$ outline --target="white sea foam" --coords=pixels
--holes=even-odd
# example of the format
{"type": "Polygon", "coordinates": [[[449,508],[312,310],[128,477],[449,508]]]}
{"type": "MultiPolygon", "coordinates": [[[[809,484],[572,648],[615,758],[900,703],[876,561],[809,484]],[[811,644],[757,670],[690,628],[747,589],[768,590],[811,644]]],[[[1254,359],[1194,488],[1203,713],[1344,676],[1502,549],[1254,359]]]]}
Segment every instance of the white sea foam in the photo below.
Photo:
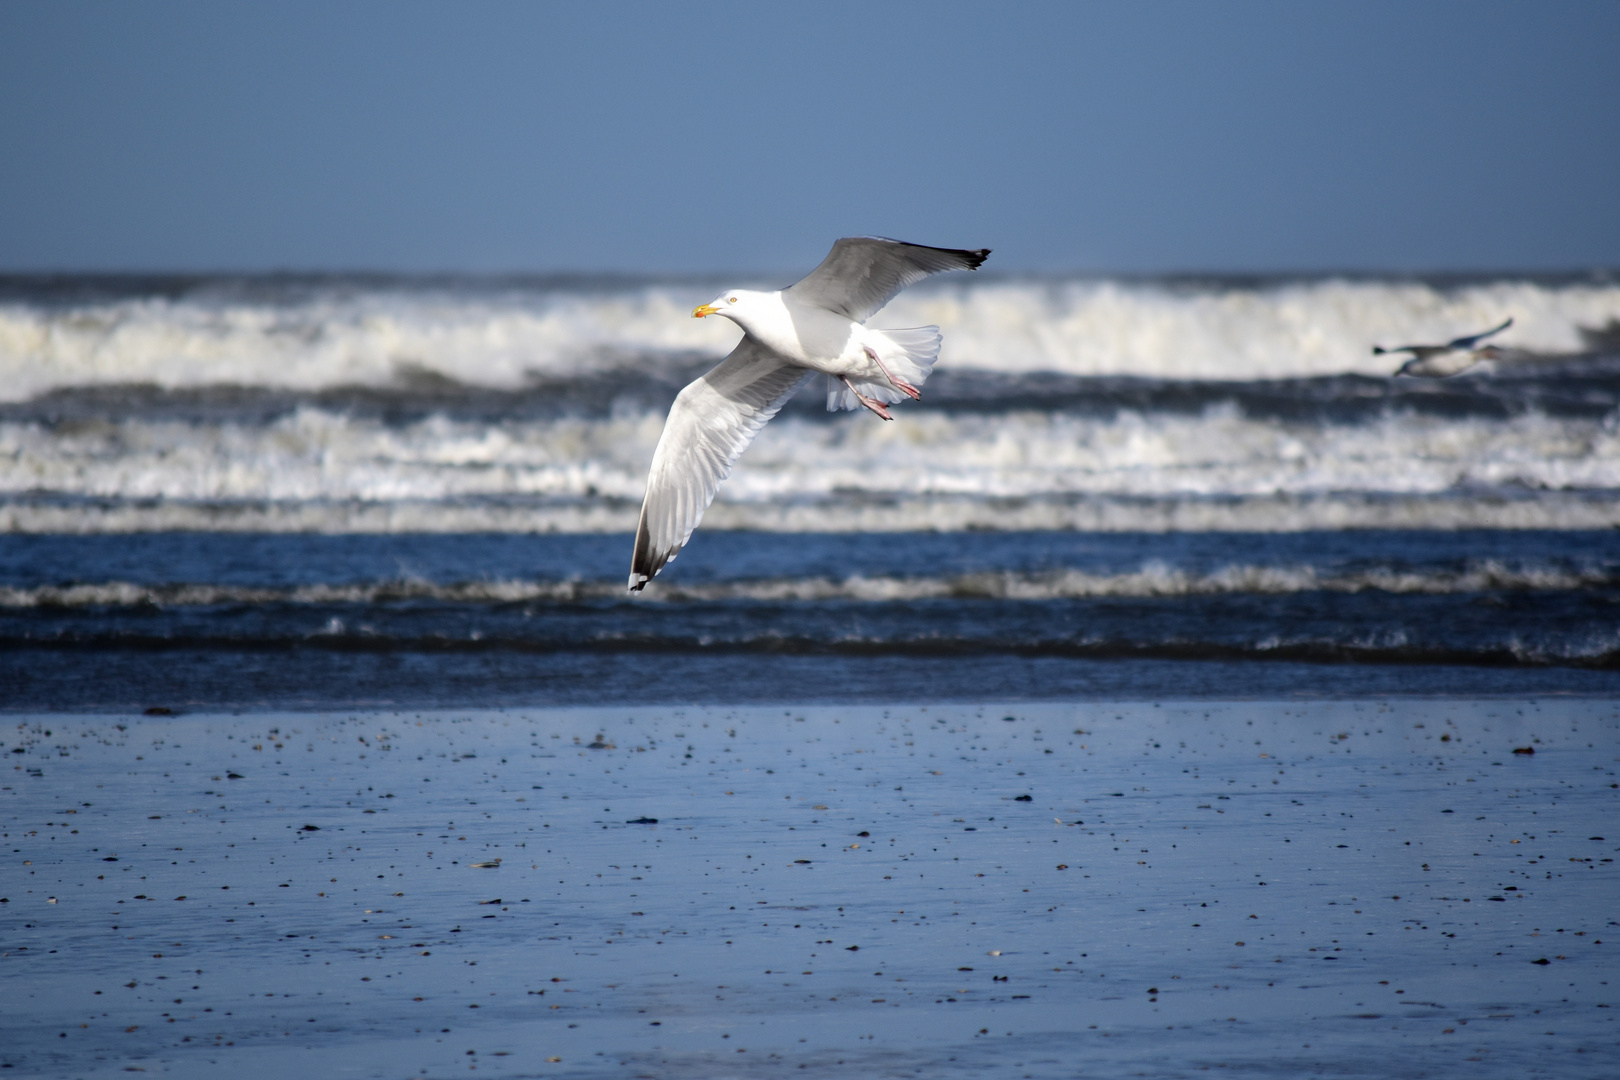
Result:
{"type": "MultiPolygon", "coordinates": [[[[385,386],[411,370],[492,388],[642,366],[659,355],[721,356],[736,339],[731,328],[689,318],[690,307],[712,293],[712,283],[606,288],[439,290],[332,285],[265,301],[208,289],[177,299],[150,297],[66,304],[11,301],[0,305],[0,400],[18,401],[61,388],[134,383],[176,388],[227,384],[311,390],[343,385],[385,386]]],[[[991,281],[949,282],[906,292],[872,321],[875,326],[941,325],[945,336],[940,369],[1250,380],[1345,373],[1388,374],[1389,364],[1370,354],[1370,345],[1445,339],[1515,317],[1502,343],[1547,353],[1580,349],[1582,331],[1620,319],[1620,284],[1549,284],[1513,280],[1445,288],[1420,283],[1330,280],[1258,287],[1185,287],[1101,280],[991,281]]]]}
{"type": "MultiPolygon", "coordinates": [[[[897,424],[879,424],[864,416],[818,421],[787,417],[766,428],[720,493],[722,502],[780,502],[842,494],[997,498],[1078,495],[1205,497],[1348,492],[1437,495],[1469,488],[1620,489],[1620,424],[1524,414],[1504,421],[1394,414],[1356,425],[1255,420],[1223,405],[1195,415],[1124,412],[1108,420],[1042,413],[980,415],[914,411],[897,424]]],[[[489,424],[434,415],[402,426],[305,406],[267,425],[132,418],[76,424],[0,423],[0,492],[46,491],[67,496],[210,500],[427,500],[498,496],[605,497],[639,500],[648,459],[662,423],[656,414],[489,424]]]]}
{"type": "MultiPolygon", "coordinates": [[[[1620,415],[1559,404],[1498,416],[1499,397],[1452,414],[1405,409],[1395,397],[1381,411],[1363,403],[1352,419],[1311,404],[1296,419],[1255,416],[1229,401],[1194,412],[1124,408],[1099,416],[1035,408],[971,412],[907,407],[891,425],[864,415],[815,419],[791,412],[768,425],[721,491],[706,526],[790,530],[877,530],[995,528],[1196,529],[1611,527],[1620,521],[1620,415]]],[[[124,408],[120,397],[81,395],[67,402],[10,405],[0,423],[0,530],[80,532],[182,528],[296,530],[630,530],[662,414],[634,403],[553,416],[467,417],[450,409],[401,419],[385,409],[259,406],[265,395],[239,395],[236,405],[124,408]]],[[[0,303],[0,400],[23,402],[49,391],[145,384],[174,388],[241,386],[305,392],[341,386],[381,388],[425,375],[499,388],[618,372],[632,385],[669,359],[686,364],[728,349],[736,332],[688,318],[690,304],[712,295],[712,282],[609,288],[386,287],[343,283],[276,289],[201,288],[182,297],[0,303]]],[[[905,292],[877,323],[942,325],[946,338],[942,369],[1232,379],[1387,371],[1368,344],[1439,338],[1515,315],[1506,343],[1553,354],[1581,348],[1581,331],[1620,319],[1620,285],[1507,281],[1443,288],[1417,283],[1330,280],[1251,288],[1088,281],[960,280],[905,292]]]]}
{"type": "MultiPolygon", "coordinates": [[[[891,425],[862,416],[780,418],[765,429],[721,491],[708,525],[790,530],[1012,528],[1328,528],[1353,526],[1448,527],[1606,527],[1620,520],[1620,421],[1523,414],[1504,420],[1389,414],[1358,423],[1258,420],[1224,404],[1195,414],[1123,412],[1098,420],[1045,411],[984,414],[913,410],[891,425]]],[[[0,529],[65,531],[171,528],[629,530],[662,419],[650,413],[490,423],[435,414],[404,424],[306,406],[268,422],[131,417],[57,423],[34,420],[0,421],[0,529]]]]}
{"type": "Polygon", "coordinates": [[[453,293],[338,291],[295,302],[257,303],[218,298],[117,300],[66,308],[17,304],[0,305],[0,398],[17,401],[63,387],[133,383],[175,388],[229,384],[307,390],[339,386],[388,386],[404,371],[427,372],[474,385],[511,388],[539,376],[564,377],[625,363],[625,357],[672,352],[721,351],[713,328],[691,319],[682,289],[650,288],[602,293],[563,291],[480,297],[453,293]]]}
{"type": "MultiPolygon", "coordinates": [[[[1620,580],[1612,568],[1535,565],[1481,560],[1455,570],[1373,567],[1340,573],[1305,565],[1230,564],[1201,574],[1153,560],[1121,573],[1094,573],[1073,569],[1026,573],[998,571],[942,576],[894,576],[804,577],[700,583],[663,581],[636,602],[790,602],[845,601],[877,603],[937,599],[977,599],[1035,601],[1116,597],[1129,598],[1255,594],[1276,595],[1310,592],[1457,595],[1504,590],[1563,591],[1615,586],[1620,580]]],[[[428,600],[452,604],[566,603],[624,598],[624,586],[618,581],[504,579],[442,583],[415,580],[277,587],[206,584],[146,585],[122,581],[29,587],[0,587],[0,608],[181,607],[229,604],[365,605],[428,600]]]]}
{"type": "Polygon", "coordinates": [[[902,295],[883,316],[937,323],[945,329],[944,365],[1013,372],[1055,371],[1075,375],[1127,375],[1179,379],[1262,379],[1355,373],[1387,376],[1392,366],[1371,354],[1371,346],[1442,340],[1489,327],[1510,314],[1516,322],[1498,341],[1535,352],[1566,353],[1582,347],[1581,328],[1599,328],[1620,317],[1620,285],[1547,285],[1511,280],[1443,290],[1423,283],[1329,280],[1258,288],[1179,288],[1105,281],[989,284],[902,295]]]}

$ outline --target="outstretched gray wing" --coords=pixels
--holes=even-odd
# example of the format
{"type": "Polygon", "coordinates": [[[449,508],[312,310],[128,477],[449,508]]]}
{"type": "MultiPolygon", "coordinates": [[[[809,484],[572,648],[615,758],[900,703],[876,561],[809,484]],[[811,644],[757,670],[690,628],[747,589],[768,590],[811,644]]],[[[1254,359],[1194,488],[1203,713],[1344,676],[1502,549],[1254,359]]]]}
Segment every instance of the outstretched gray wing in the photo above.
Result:
{"type": "Polygon", "coordinates": [[[1479,341],[1501,332],[1513,324],[1514,318],[1510,317],[1501,324],[1489,330],[1467,337],[1461,337],[1454,339],[1448,343],[1450,348],[1464,350],[1473,350],[1479,341]]]}
{"type": "Polygon", "coordinates": [[[638,592],[684,546],[737,458],[762,428],[813,372],[789,362],[747,335],[721,363],[683,389],[674,402],[654,454],[637,531],[628,588],[638,592]]]}
{"type": "Polygon", "coordinates": [[[814,271],[786,291],[801,303],[822,307],[863,323],[904,288],[936,272],[977,269],[991,253],[989,249],[968,250],[927,247],[880,237],[850,237],[837,240],[826,258],[814,271]]]}

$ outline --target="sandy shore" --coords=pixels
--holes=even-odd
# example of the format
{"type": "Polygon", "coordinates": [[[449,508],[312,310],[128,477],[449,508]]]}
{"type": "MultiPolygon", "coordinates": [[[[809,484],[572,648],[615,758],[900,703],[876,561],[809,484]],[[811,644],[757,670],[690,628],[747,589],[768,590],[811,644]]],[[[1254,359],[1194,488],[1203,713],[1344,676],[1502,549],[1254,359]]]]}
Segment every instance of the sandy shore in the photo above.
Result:
{"type": "Polygon", "coordinates": [[[1620,1076],[1620,877],[1620,707],[1610,700],[1536,700],[571,710],[13,718],[3,733],[0,797],[0,1076],[95,1077],[138,1071],[176,1076],[941,1077],[1179,1076],[1218,1067],[1225,1076],[1620,1076]]]}

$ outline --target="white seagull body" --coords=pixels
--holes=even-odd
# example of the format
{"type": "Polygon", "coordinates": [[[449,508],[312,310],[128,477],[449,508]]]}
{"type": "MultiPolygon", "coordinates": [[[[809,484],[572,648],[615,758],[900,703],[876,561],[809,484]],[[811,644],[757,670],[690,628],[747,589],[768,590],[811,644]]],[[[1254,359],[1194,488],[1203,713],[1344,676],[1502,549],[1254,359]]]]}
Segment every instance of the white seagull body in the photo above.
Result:
{"type": "Polygon", "coordinates": [[[877,237],[840,238],[820,265],[796,285],[772,292],[730,289],[692,313],[698,319],[715,313],[735,321],[744,331],[743,339],[721,363],[683,389],[674,402],[653,457],[635,542],[628,589],[639,592],[685,545],[739,455],[802,384],[819,371],[829,375],[828,411],[866,407],[885,420],[893,419],[885,405],[910,397],[916,400],[938,354],[941,338],[937,326],[885,331],[867,328],[863,323],[905,287],[939,271],[977,269],[990,251],[925,247],[877,237]]]}
{"type": "Polygon", "coordinates": [[[1481,341],[1508,328],[1513,322],[1511,316],[1497,327],[1474,335],[1454,339],[1444,344],[1426,345],[1410,345],[1389,349],[1373,346],[1373,355],[1380,355],[1406,352],[1412,355],[1394,374],[1417,377],[1443,378],[1458,374],[1485,360],[1497,359],[1502,351],[1495,345],[1480,346],[1481,341]]]}

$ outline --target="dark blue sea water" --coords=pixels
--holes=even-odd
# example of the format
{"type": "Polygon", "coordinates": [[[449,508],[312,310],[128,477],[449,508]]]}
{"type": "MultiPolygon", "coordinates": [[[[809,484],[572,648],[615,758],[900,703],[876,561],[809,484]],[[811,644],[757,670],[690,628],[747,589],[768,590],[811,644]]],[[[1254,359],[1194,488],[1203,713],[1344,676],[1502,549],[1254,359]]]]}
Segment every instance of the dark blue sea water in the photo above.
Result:
{"type": "Polygon", "coordinates": [[[1620,547],[1611,531],[1350,531],[1295,533],[1089,534],[1074,532],[809,534],[704,531],[642,596],[623,589],[631,539],[621,535],[322,535],[202,533],[0,537],[0,698],[8,709],[54,709],[617,703],[643,701],[852,701],[1109,697],[1610,692],[1620,690],[1620,547]]]}
{"type": "Polygon", "coordinates": [[[640,598],[625,595],[630,544],[652,452],[674,393],[734,345],[738,330],[688,315],[719,286],[709,279],[242,277],[0,278],[0,707],[14,710],[1032,698],[1614,692],[1620,669],[1620,286],[1610,276],[1151,280],[1015,279],[958,274],[908,290],[872,319],[875,328],[939,324],[945,344],[921,400],[896,409],[895,421],[824,411],[822,387],[807,388],[748,447],[686,550],[640,598]],[[1511,318],[1499,359],[1447,380],[1400,379],[1371,346],[1446,339],[1511,318]]]}

